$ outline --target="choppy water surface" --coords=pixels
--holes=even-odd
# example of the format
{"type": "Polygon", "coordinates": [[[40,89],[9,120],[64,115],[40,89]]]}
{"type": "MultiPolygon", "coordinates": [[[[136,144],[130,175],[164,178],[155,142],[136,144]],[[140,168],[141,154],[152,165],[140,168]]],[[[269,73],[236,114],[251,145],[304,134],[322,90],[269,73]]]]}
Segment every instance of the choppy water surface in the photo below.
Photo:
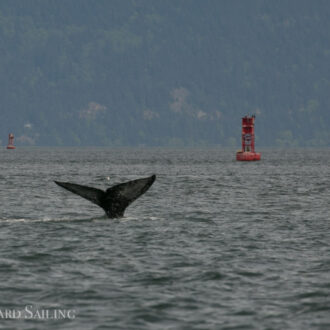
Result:
{"type": "Polygon", "coordinates": [[[330,210],[330,150],[262,151],[262,162],[242,163],[234,161],[234,152],[216,149],[202,150],[132,149],[22,148],[12,151],[0,150],[0,202],[0,328],[13,329],[286,329],[330,329],[330,210]],[[102,209],[56,186],[52,180],[69,181],[106,189],[113,184],[157,173],[157,180],[148,192],[129,207],[123,219],[113,220],[104,218],[102,209]],[[74,311],[67,317],[54,317],[54,310],[74,311]],[[5,311],[22,311],[20,317],[5,318],[5,311]],[[48,309],[52,314],[48,317],[40,313],[48,309]]]}

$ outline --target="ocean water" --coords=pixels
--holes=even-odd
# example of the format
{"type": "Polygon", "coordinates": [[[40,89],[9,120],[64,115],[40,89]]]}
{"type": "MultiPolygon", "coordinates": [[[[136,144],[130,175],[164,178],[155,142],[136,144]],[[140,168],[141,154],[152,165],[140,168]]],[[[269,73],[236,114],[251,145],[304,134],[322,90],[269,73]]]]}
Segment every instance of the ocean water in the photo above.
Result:
{"type": "Polygon", "coordinates": [[[156,149],[66,148],[19,148],[13,151],[0,150],[0,328],[7,329],[190,329],[330,329],[330,149],[262,150],[261,162],[236,162],[234,150],[208,149],[156,149]],[[157,179],[149,191],[129,206],[123,219],[106,219],[102,209],[54,184],[53,180],[68,181],[106,189],[110,185],[146,176],[156,173],[157,179]]]}

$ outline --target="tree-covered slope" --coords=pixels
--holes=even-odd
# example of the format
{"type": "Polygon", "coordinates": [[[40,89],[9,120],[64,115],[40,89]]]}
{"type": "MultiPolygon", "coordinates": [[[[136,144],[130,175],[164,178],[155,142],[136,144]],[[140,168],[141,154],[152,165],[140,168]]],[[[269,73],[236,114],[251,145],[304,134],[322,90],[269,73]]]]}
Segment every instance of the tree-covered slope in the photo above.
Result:
{"type": "Polygon", "coordinates": [[[0,138],[4,144],[8,131],[15,132],[17,144],[31,145],[238,145],[240,137],[240,120],[243,115],[254,112],[257,116],[256,125],[257,145],[286,145],[317,146],[330,145],[329,125],[330,57],[330,5],[328,1],[293,0],[289,1],[246,0],[173,0],[165,1],[143,0],[62,0],[1,0],[0,5],[0,85],[1,89],[0,112],[0,138]]]}

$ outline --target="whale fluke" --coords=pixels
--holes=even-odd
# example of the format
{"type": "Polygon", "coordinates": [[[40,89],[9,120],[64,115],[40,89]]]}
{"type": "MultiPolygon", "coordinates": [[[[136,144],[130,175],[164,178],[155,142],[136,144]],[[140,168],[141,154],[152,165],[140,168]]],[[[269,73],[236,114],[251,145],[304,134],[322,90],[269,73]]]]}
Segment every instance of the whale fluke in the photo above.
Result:
{"type": "Polygon", "coordinates": [[[86,199],[103,208],[109,218],[115,218],[122,217],[126,208],[134,201],[148,190],[155,180],[157,176],[153,175],[152,176],[123,183],[111,187],[105,191],[95,188],[72,183],[67,182],[53,181],[58,185],[86,199]]]}

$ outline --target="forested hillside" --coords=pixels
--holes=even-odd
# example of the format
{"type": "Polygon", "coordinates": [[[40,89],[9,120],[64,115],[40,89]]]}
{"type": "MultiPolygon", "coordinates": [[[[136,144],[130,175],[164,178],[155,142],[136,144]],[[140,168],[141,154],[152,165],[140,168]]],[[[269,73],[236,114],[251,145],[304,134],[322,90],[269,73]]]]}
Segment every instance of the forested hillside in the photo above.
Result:
{"type": "Polygon", "coordinates": [[[1,89],[0,110],[0,139],[5,143],[9,132],[15,133],[17,145],[191,145],[195,146],[210,145],[239,146],[241,116],[256,113],[257,145],[330,146],[330,0],[308,0],[273,1],[265,0],[165,0],[65,0],[0,0],[0,85],[1,89]]]}

